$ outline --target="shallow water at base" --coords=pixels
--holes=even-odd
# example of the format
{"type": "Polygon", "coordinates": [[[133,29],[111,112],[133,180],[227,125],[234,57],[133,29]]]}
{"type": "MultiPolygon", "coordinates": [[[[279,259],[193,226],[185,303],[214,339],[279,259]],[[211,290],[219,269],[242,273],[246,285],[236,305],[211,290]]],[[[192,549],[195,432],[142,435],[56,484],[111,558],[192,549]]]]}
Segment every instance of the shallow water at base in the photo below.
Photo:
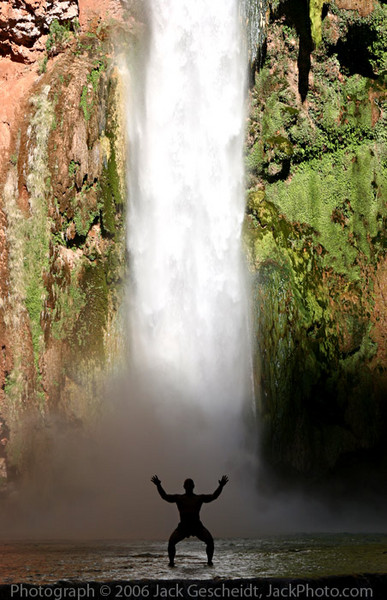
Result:
{"type": "Polygon", "coordinates": [[[175,569],[167,568],[166,541],[122,542],[10,542],[0,544],[0,584],[19,582],[35,584],[52,583],[60,581],[103,581],[145,579],[191,579],[277,577],[314,577],[334,575],[387,572],[387,534],[360,535],[354,534],[315,535],[306,534],[290,536],[266,536],[259,539],[240,539],[216,540],[214,567],[206,566],[204,544],[192,538],[178,545],[175,569]]]}

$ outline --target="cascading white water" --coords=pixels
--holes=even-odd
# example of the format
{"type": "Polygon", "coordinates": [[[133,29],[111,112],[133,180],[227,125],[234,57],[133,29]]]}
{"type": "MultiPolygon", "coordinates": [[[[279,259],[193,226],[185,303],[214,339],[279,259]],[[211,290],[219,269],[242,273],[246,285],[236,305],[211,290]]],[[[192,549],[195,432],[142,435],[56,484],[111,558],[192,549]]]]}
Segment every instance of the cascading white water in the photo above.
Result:
{"type": "Polygon", "coordinates": [[[246,431],[242,413],[252,406],[251,364],[247,312],[247,300],[241,251],[241,233],[244,211],[244,185],[243,152],[247,63],[241,29],[243,21],[238,0],[153,0],[149,2],[149,36],[147,47],[139,54],[143,62],[135,66],[128,96],[129,166],[128,250],[131,273],[129,288],[130,370],[129,396],[137,431],[127,436],[137,438],[137,432],[144,432],[150,443],[140,449],[142,439],[135,443],[142,462],[141,473],[152,470],[160,475],[166,486],[178,486],[188,476],[197,480],[201,490],[212,490],[222,472],[228,473],[235,487],[222,503],[223,513],[213,515],[213,521],[232,534],[230,526],[235,505],[241,502],[241,490],[249,479],[249,498],[253,479],[241,475],[249,461],[246,451],[246,431]]]}
{"type": "Polygon", "coordinates": [[[246,328],[246,310],[240,251],[241,228],[244,210],[242,149],[243,141],[245,79],[246,64],[241,37],[238,0],[152,0],[150,14],[150,37],[143,92],[129,108],[129,128],[130,146],[128,240],[132,273],[130,321],[133,355],[138,369],[157,382],[157,393],[171,395],[171,387],[163,388],[169,382],[181,399],[215,409],[240,408],[249,387],[249,351],[246,328]]]}
{"type": "Polygon", "coordinates": [[[265,25],[266,19],[266,14],[268,6],[268,0],[241,0],[243,7],[243,11],[246,28],[246,37],[250,66],[254,66],[259,60],[262,47],[266,34],[266,29],[265,25]]]}

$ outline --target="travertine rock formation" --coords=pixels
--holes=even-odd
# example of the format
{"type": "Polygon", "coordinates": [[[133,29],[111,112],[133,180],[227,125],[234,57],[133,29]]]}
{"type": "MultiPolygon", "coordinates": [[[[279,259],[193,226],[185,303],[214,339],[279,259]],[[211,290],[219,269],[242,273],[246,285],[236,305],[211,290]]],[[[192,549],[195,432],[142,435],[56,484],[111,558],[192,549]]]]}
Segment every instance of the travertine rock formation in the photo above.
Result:
{"type": "Polygon", "coordinates": [[[51,0],[9,0],[1,2],[0,7],[0,55],[9,56],[12,60],[23,63],[31,63],[36,61],[37,56],[44,51],[44,36],[48,33],[50,24],[56,19],[60,22],[68,22],[79,16],[78,0],[61,0],[57,1],[51,0]]]}

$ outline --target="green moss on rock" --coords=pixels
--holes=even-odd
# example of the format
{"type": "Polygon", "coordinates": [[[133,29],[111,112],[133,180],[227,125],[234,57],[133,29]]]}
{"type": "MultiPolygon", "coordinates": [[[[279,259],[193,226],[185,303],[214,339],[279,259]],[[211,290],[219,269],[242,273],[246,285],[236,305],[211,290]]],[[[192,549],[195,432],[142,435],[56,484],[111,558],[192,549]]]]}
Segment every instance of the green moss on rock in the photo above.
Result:
{"type": "MultiPolygon", "coordinates": [[[[101,192],[103,205],[102,212],[102,224],[105,231],[108,235],[115,236],[117,231],[117,226],[120,222],[122,218],[123,200],[123,180],[125,180],[122,161],[117,157],[118,144],[122,143],[122,140],[118,139],[119,123],[120,116],[117,112],[117,107],[112,107],[107,125],[105,134],[109,144],[109,151],[107,156],[105,156],[101,180],[101,192]]],[[[109,101],[113,106],[117,94],[118,78],[112,78],[109,83],[108,95],[109,101]]]]}
{"type": "Polygon", "coordinates": [[[385,370],[374,334],[374,279],[386,252],[386,186],[385,85],[383,72],[371,69],[370,54],[359,68],[347,61],[347,51],[354,43],[352,32],[363,32],[359,43],[379,47],[373,24],[378,9],[365,19],[352,11],[338,11],[332,3],[322,11],[322,2],[313,3],[315,48],[311,62],[307,102],[303,102],[295,74],[300,67],[302,45],[298,3],[293,7],[285,1],[271,15],[273,20],[268,26],[268,45],[266,59],[251,91],[251,107],[247,131],[246,160],[249,187],[243,235],[246,252],[253,281],[256,346],[254,355],[256,387],[262,391],[257,401],[262,422],[262,449],[269,462],[279,470],[318,477],[336,469],[341,462],[382,447],[387,416],[383,404],[383,374],[385,370]],[[324,15],[321,43],[318,29],[324,15]],[[296,32],[288,26],[296,23],[296,32]]]}
{"type": "Polygon", "coordinates": [[[84,266],[80,284],[83,296],[87,299],[82,308],[73,334],[80,361],[93,359],[97,358],[101,360],[105,360],[104,339],[106,325],[108,317],[108,302],[109,292],[104,265],[101,261],[91,263],[86,263],[84,266]]]}
{"type": "Polygon", "coordinates": [[[314,43],[316,47],[321,43],[322,37],[322,12],[324,0],[309,0],[309,14],[311,26],[311,35],[314,43]]]}
{"type": "Polygon", "coordinates": [[[385,160],[385,149],[381,146],[359,145],[354,153],[343,151],[331,154],[318,161],[314,160],[297,169],[290,181],[277,183],[267,188],[267,196],[290,221],[308,224],[316,231],[319,242],[325,251],[322,264],[326,268],[332,268],[335,272],[346,275],[349,281],[360,278],[363,257],[369,261],[376,249],[374,245],[383,229],[383,219],[387,217],[384,199],[387,192],[387,172],[383,165],[385,160]]]}

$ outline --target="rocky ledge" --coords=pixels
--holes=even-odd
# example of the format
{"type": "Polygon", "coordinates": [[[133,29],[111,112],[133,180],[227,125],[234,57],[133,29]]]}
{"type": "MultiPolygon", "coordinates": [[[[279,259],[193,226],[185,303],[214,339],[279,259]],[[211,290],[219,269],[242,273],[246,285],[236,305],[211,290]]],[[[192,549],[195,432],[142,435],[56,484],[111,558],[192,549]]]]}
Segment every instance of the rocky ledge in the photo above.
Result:
{"type": "Polygon", "coordinates": [[[50,24],[55,20],[62,22],[69,22],[79,15],[78,0],[60,0],[56,1],[50,0],[17,0],[0,3],[0,56],[10,56],[15,62],[30,63],[35,62],[36,54],[45,51],[42,36],[48,33],[50,24]]]}

